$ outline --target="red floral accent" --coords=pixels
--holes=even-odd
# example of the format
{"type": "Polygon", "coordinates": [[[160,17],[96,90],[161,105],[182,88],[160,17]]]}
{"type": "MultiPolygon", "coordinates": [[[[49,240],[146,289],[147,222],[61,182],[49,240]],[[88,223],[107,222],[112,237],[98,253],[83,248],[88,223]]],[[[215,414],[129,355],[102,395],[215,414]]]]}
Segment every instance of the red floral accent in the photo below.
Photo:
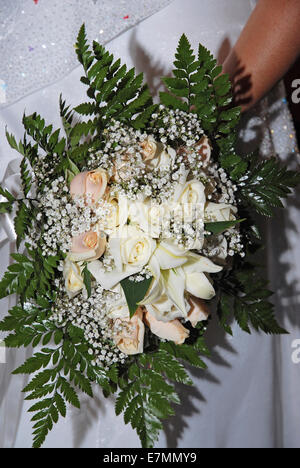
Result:
{"type": "Polygon", "coordinates": [[[126,19],[129,19],[129,15],[127,15],[123,17],[124,21],[126,19]]]}
{"type": "Polygon", "coordinates": [[[39,0],[34,0],[34,2],[37,6],[39,0]]]}

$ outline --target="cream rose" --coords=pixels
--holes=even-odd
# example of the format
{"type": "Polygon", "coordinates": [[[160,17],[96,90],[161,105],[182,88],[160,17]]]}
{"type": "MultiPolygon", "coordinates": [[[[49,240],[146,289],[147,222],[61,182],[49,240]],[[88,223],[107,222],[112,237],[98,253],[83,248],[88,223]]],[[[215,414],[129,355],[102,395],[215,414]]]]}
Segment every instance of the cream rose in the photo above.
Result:
{"type": "MultiPolygon", "coordinates": [[[[114,322],[113,326],[115,331],[113,339],[116,345],[124,354],[129,355],[134,355],[139,354],[143,352],[144,337],[144,333],[145,329],[143,322],[143,311],[140,307],[131,319],[129,317],[129,312],[127,307],[127,318],[117,318],[114,322]]],[[[126,310],[125,306],[120,306],[117,311],[123,315],[126,310]]],[[[116,310],[111,313],[116,313],[116,310]]]]}
{"type": "Polygon", "coordinates": [[[105,251],[107,242],[105,234],[97,229],[95,231],[91,231],[87,232],[75,237],[73,237],[72,242],[71,251],[69,257],[71,261],[93,261],[101,257],[105,251]]]}
{"type": "Polygon", "coordinates": [[[144,318],[145,322],[150,329],[152,333],[161,338],[170,341],[172,341],[179,345],[184,343],[186,339],[189,335],[189,331],[183,326],[179,320],[174,320],[167,322],[163,322],[156,319],[152,314],[147,311],[144,318]]]}
{"type": "Polygon", "coordinates": [[[173,148],[169,147],[165,148],[162,144],[158,144],[156,150],[156,151],[153,157],[147,157],[149,158],[144,160],[149,170],[153,170],[158,168],[162,170],[168,170],[175,159],[176,157],[176,152],[173,148]]]}
{"type": "Polygon", "coordinates": [[[162,152],[163,146],[161,143],[156,142],[156,140],[151,136],[150,136],[141,143],[142,153],[144,161],[150,161],[159,156],[160,153],[162,152]]]}
{"type": "Polygon", "coordinates": [[[156,247],[156,243],[152,238],[137,227],[129,225],[126,225],[116,230],[110,239],[110,250],[115,260],[116,266],[122,267],[122,265],[142,269],[148,262],[156,247]]]}
{"type": "Polygon", "coordinates": [[[74,198],[77,196],[84,196],[87,203],[95,203],[101,199],[104,195],[106,191],[107,187],[108,179],[107,172],[100,168],[95,170],[83,172],[75,176],[72,181],[70,185],[70,190],[72,198],[74,198]]]}
{"type": "Polygon", "coordinates": [[[182,219],[186,222],[191,222],[197,219],[203,219],[204,215],[204,209],[206,200],[205,191],[205,187],[200,181],[196,180],[191,180],[184,184],[180,184],[176,187],[175,192],[170,204],[170,208],[174,217],[177,218],[182,219]]]}
{"type": "Polygon", "coordinates": [[[205,203],[205,188],[203,184],[198,180],[194,179],[187,182],[183,185],[180,184],[176,189],[174,196],[174,201],[184,204],[186,203],[201,204],[201,205],[205,203]]]}
{"type": "Polygon", "coordinates": [[[160,205],[153,203],[149,201],[143,202],[136,202],[130,203],[129,208],[128,215],[129,219],[132,223],[137,225],[142,230],[151,237],[155,239],[159,237],[162,230],[162,225],[164,217],[165,211],[164,205],[160,205]]]}
{"type": "Polygon", "coordinates": [[[103,230],[104,231],[109,234],[116,229],[117,226],[119,226],[120,218],[120,210],[118,200],[116,197],[112,198],[108,197],[105,207],[107,211],[107,215],[105,219],[106,220],[101,221],[99,224],[103,230]]]}
{"type": "Polygon", "coordinates": [[[219,222],[235,220],[236,219],[235,215],[237,214],[237,208],[232,205],[228,204],[222,204],[224,203],[219,204],[210,202],[206,204],[205,211],[205,218],[207,222],[219,222]]]}
{"type": "Polygon", "coordinates": [[[75,297],[83,288],[84,286],[84,282],[81,274],[81,270],[79,266],[75,263],[71,262],[68,258],[65,262],[63,275],[64,275],[65,282],[65,286],[68,296],[71,298],[75,297]]]}
{"type": "Polygon", "coordinates": [[[108,272],[106,271],[98,260],[89,263],[88,268],[95,279],[104,289],[111,289],[124,279],[141,271],[145,265],[147,265],[156,247],[156,242],[145,233],[135,226],[125,225],[115,230],[109,237],[109,249],[115,264],[115,268],[108,272]]]}

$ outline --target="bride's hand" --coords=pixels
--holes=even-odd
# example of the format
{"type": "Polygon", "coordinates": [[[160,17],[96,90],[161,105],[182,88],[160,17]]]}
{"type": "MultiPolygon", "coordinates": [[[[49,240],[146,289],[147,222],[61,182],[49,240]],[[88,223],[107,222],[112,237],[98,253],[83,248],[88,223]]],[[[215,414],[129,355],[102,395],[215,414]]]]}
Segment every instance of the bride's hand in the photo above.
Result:
{"type": "Polygon", "coordinates": [[[244,112],[263,97],[288,70],[297,58],[300,52],[300,0],[260,0],[235,45],[225,60],[223,66],[224,72],[229,73],[233,83],[237,105],[241,105],[244,112]]]}

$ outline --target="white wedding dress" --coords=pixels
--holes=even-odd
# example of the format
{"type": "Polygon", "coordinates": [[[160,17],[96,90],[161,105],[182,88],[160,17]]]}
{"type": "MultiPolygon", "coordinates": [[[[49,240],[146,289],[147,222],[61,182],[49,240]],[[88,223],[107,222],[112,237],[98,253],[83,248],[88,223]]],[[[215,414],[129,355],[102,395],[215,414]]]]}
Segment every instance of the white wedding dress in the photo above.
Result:
{"type": "MultiPolygon", "coordinates": [[[[287,203],[288,209],[278,213],[275,220],[266,225],[268,245],[265,253],[273,288],[279,320],[292,334],[282,337],[271,337],[254,332],[251,337],[244,333],[235,324],[233,338],[227,336],[213,323],[208,333],[207,341],[212,351],[212,358],[206,360],[209,368],[207,372],[191,370],[195,383],[193,388],[178,387],[183,404],[177,408],[176,416],[168,419],[157,447],[246,448],[300,447],[300,365],[293,362],[292,357],[294,340],[300,338],[300,269],[299,264],[300,244],[299,240],[300,210],[299,202],[294,195],[287,203]]],[[[251,12],[254,2],[249,0],[172,0],[164,2],[156,2],[157,6],[168,5],[108,43],[109,50],[129,65],[145,72],[146,78],[154,94],[159,90],[159,77],[170,72],[175,51],[180,35],[185,32],[195,47],[200,42],[217,54],[225,40],[235,42],[251,12]]],[[[114,416],[114,399],[104,400],[100,389],[95,389],[95,400],[83,395],[81,411],[70,408],[66,419],[61,419],[48,436],[44,447],[105,447],[139,447],[139,441],[134,431],[123,423],[122,417],[114,416]]],[[[21,138],[22,134],[21,118],[25,107],[27,114],[36,111],[42,114],[47,121],[59,126],[58,99],[60,91],[69,104],[75,105],[86,100],[84,87],[79,81],[82,69],[69,66],[63,78],[53,84],[48,75],[47,82],[37,82],[35,86],[48,85],[24,98],[19,86],[15,93],[18,102],[13,102],[13,89],[8,102],[0,111],[0,180],[4,177],[8,162],[17,156],[7,145],[4,133],[6,124],[10,132],[21,138]]],[[[248,150],[260,144],[263,154],[278,153],[282,159],[297,160],[294,132],[280,85],[256,111],[245,117],[241,133],[242,143],[248,150]]],[[[32,402],[24,401],[20,391],[27,381],[23,376],[10,376],[10,372],[31,352],[20,349],[7,352],[5,365],[0,363],[0,447],[31,447],[31,418],[26,411],[32,402]]],[[[0,240],[0,273],[3,273],[9,261],[9,253],[13,247],[7,240],[7,233],[2,228],[0,240]]],[[[0,316],[6,315],[8,300],[2,300],[0,316]]],[[[154,11],[139,15],[136,22],[154,11]]],[[[30,89],[28,83],[23,95],[30,89]]],[[[40,57],[37,66],[42,66],[40,57]]],[[[99,25],[103,33],[100,16],[99,25]]]]}

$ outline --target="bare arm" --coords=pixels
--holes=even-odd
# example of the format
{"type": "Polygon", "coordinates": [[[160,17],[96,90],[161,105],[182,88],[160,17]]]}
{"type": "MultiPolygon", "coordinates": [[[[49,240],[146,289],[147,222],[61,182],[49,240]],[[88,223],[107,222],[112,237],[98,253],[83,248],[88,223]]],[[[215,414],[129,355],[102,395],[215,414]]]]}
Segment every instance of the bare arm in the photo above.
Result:
{"type": "Polygon", "coordinates": [[[230,74],[235,90],[237,104],[241,105],[244,111],[248,109],[263,97],[288,70],[297,58],[300,52],[300,0],[260,0],[257,5],[236,44],[223,64],[224,71],[230,74]]]}

